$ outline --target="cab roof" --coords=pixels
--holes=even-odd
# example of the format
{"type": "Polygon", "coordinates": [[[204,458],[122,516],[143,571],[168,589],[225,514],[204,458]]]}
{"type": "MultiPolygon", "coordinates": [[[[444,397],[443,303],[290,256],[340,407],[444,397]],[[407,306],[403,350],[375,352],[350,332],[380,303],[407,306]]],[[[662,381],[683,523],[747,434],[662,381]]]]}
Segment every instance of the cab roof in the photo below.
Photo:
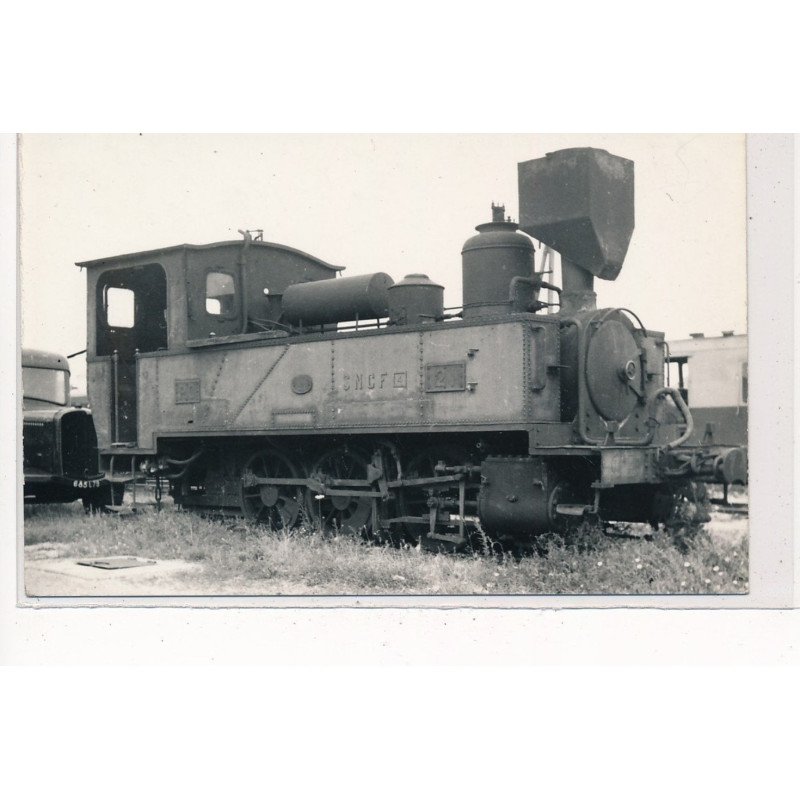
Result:
{"type": "Polygon", "coordinates": [[[41,368],[70,371],[68,359],[63,355],[56,353],[40,350],[23,348],[22,353],[22,367],[37,368],[41,368]]]}
{"type": "MultiPolygon", "coordinates": [[[[97,259],[75,262],[77,267],[88,268],[98,267],[130,260],[139,260],[184,251],[199,251],[222,247],[239,248],[243,247],[243,240],[238,240],[215,242],[202,245],[182,244],[97,259]]],[[[333,272],[340,272],[346,267],[333,265],[303,251],[278,243],[259,241],[251,241],[248,247],[256,249],[278,250],[298,255],[311,260],[333,272]]]]}

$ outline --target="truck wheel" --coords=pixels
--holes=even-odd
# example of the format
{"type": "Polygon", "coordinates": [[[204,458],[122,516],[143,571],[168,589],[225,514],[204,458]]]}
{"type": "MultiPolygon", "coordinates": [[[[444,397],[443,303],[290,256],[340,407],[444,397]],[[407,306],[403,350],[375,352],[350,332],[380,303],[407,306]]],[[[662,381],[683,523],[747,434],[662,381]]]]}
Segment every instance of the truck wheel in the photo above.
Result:
{"type": "Polygon", "coordinates": [[[84,494],[82,498],[83,505],[86,513],[95,512],[105,513],[108,505],[121,505],[124,497],[125,485],[121,483],[110,483],[89,491],[84,494]]]}

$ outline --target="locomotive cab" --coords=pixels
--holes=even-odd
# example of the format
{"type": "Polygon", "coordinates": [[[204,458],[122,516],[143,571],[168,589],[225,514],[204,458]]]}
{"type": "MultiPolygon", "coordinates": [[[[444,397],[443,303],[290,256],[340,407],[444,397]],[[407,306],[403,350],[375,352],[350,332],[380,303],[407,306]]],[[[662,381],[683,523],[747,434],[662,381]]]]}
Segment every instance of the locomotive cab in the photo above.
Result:
{"type": "Polygon", "coordinates": [[[145,452],[151,449],[151,436],[141,435],[140,412],[143,374],[158,354],[187,353],[193,348],[225,341],[233,337],[277,330],[283,291],[293,283],[332,279],[341,269],[292,248],[265,242],[246,232],[243,241],[225,242],[207,246],[184,245],[77,263],[87,270],[88,304],[87,354],[89,397],[96,416],[101,451],[107,468],[111,468],[110,456],[126,452],[145,452]]]}

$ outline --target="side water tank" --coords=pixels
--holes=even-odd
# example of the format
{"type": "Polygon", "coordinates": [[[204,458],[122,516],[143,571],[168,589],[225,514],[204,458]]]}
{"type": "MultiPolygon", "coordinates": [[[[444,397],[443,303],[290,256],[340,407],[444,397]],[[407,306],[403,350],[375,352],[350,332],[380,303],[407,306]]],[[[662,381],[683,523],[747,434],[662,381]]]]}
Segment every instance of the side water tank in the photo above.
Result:
{"type": "Polygon", "coordinates": [[[417,273],[408,275],[401,281],[389,287],[389,316],[392,323],[397,324],[411,324],[430,323],[442,318],[444,313],[443,298],[444,287],[430,280],[427,275],[417,273]]]}
{"type": "Polygon", "coordinates": [[[512,309],[510,298],[511,284],[514,277],[531,278],[533,273],[533,243],[528,237],[518,232],[518,224],[504,220],[505,207],[492,204],[493,221],[475,227],[479,234],[467,240],[462,248],[463,318],[511,313],[512,309]]]}

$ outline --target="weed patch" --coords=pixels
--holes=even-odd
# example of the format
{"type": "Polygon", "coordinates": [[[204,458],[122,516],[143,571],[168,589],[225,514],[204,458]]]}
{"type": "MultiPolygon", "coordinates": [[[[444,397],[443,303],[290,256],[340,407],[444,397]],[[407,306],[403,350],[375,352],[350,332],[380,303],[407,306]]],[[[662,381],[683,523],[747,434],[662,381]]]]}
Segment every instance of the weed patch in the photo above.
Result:
{"type": "Polygon", "coordinates": [[[80,504],[69,506],[44,506],[25,510],[25,545],[53,545],[66,557],[134,555],[152,559],[181,559],[203,565],[200,577],[211,595],[223,583],[228,593],[239,585],[243,593],[274,594],[350,595],[371,594],[410,595],[728,594],[748,592],[748,553],[746,536],[734,542],[718,542],[697,526],[676,536],[675,530],[661,530],[645,536],[632,528],[628,537],[607,537],[599,526],[584,524],[572,531],[540,537],[531,549],[511,552],[490,541],[463,554],[446,554],[377,542],[341,533],[325,535],[307,527],[277,532],[246,522],[206,518],[171,507],[128,516],[85,515],[80,504]]]}

